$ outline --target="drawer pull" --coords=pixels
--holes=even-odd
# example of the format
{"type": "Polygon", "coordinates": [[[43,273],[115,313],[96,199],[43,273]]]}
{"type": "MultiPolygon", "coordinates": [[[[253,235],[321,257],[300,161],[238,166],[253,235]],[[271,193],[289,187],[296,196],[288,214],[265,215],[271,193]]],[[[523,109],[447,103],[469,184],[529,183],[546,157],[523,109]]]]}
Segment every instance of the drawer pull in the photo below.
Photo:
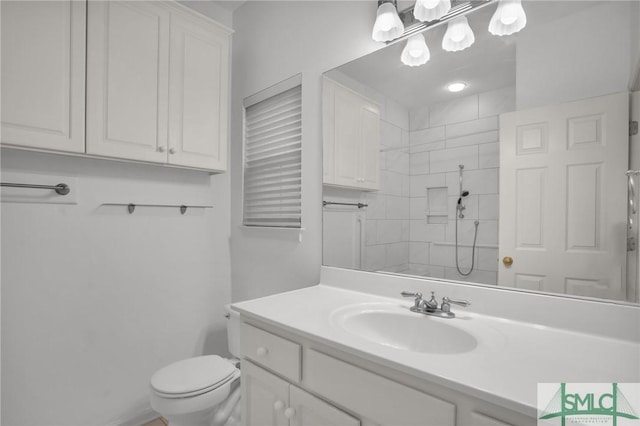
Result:
{"type": "Polygon", "coordinates": [[[268,351],[268,349],[264,347],[258,347],[256,351],[257,356],[259,357],[263,357],[267,355],[268,351]]]}
{"type": "Polygon", "coordinates": [[[275,411],[281,411],[284,407],[284,402],[280,400],[277,400],[274,404],[273,406],[275,411]]]}
{"type": "Polygon", "coordinates": [[[296,412],[294,408],[288,407],[284,412],[284,414],[287,419],[291,419],[295,416],[296,412]]]}

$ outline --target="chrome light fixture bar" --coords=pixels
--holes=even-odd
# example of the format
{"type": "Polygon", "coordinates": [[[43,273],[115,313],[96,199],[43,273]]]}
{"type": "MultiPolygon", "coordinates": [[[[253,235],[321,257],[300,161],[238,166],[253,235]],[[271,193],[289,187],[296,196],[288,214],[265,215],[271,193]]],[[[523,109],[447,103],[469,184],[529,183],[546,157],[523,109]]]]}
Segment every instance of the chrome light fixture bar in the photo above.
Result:
{"type": "Polygon", "coordinates": [[[392,40],[386,42],[388,45],[405,39],[417,33],[423,32],[424,30],[444,24],[456,17],[465,15],[474,10],[496,3],[498,0],[482,0],[460,1],[452,0],[452,7],[448,13],[437,20],[426,22],[421,22],[414,17],[413,11],[414,7],[411,7],[399,12],[399,16],[404,25],[405,30],[400,36],[392,40]]]}

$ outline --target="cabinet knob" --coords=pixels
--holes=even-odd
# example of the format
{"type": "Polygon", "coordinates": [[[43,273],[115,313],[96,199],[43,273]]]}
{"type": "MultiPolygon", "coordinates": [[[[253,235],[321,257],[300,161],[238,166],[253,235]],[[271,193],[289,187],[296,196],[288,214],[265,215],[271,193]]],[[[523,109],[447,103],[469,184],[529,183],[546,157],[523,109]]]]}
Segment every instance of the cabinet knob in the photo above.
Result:
{"type": "Polygon", "coordinates": [[[163,146],[159,146],[157,149],[158,152],[165,152],[166,148],[163,146]]]}
{"type": "Polygon", "coordinates": [[[273,406],[275,411],[281,411],[284,407],[284,402],[280,400],[277,400],[274,404],[273,406]]]}
{"type": "Polygon", "coordinates": [[[263,357],[267,355],[268,351],[268,349],[264,347],[258,347],[256,351],[257,356],[259,357],[263,357]]]}
{"type": "Polygon", "coordinates": [[[284,412],[284,414],[287,419],[291,419],[295,416],[296,412],[294,408],[288,407],[284,412]]]}
{"type": "Polygon", "coordinates": [[[176,152],[177,151],[173,148],[170,148],[169,151],[170,154],[175,154],[176,152]]]}

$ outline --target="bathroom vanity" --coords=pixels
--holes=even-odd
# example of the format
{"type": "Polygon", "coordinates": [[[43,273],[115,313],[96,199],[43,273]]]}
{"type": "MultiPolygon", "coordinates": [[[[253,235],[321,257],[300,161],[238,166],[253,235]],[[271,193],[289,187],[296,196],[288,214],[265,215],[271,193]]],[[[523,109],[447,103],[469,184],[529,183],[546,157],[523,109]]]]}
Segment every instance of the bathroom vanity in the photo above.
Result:
{"type": "MultiPolygon", "coordinates": [[[[539,322],[522,322],[521,318],[489,315],[481,311],[453,307],[457,318],[445,319],[409,312],[414,301],[388,295],[401,286],[433,286],[440,297],[455,295],[442,294],[447,284],[395,278],[387,286],[388,296],[322,284],[313,287],[235,304],[234,308],[241,313],[242,390],[245,420],[247,425],[306,425],[536,425],[537,382],[639,382],[640,345],[636,339],[623,339],[555,327],[539,322]]],[[[469,298],[475,297],[486,307],[484,292],[492,289],[470,288],[469,298]]],[[[628,315],[638,315],[631,306],[628,315]]]]}

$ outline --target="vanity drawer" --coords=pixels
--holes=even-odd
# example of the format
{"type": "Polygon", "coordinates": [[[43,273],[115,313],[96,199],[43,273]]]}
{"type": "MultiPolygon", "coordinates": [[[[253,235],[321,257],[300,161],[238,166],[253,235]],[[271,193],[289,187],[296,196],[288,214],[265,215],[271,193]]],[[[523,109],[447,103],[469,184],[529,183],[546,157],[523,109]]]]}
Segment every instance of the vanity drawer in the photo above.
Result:
{"type": "Polygon", "coordinates": [[[251,360],[271,370],[296,383],[300,382],[301,376],[301,346],[295,343],[242,322],[241,327],[241,352],[243,357],[251,360]]]}
{"type": "Polygon", "coordinates": [[[456,404],[414,389],[311,349],[306,352],[304,367],[305,387],[321,396],[338,403],[345,408],[371,420],[380,425],[421,425],[454,426],[456,422],[456,404]]]}

